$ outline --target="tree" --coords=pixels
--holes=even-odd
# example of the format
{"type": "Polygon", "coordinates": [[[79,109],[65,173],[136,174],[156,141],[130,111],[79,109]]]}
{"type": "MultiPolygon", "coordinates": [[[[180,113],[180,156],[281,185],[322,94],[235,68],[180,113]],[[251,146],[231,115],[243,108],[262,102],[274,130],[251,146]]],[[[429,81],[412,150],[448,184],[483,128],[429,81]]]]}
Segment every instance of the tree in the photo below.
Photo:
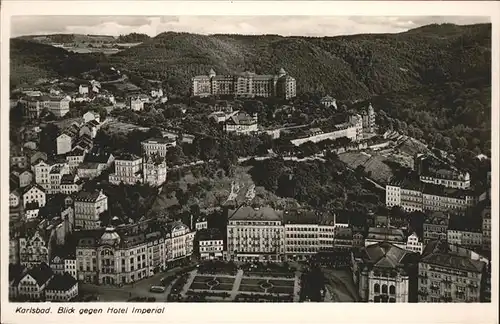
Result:
{"type": "Polygon", "coordinates": [[[56,154],[57,149],[56,144],[56,139],[60,132],[60,129],[56,124],[50,123],[44,127],[40,133],[40,149],[42,152],[46,152],[48,155],[52,155],[56,154]]]}

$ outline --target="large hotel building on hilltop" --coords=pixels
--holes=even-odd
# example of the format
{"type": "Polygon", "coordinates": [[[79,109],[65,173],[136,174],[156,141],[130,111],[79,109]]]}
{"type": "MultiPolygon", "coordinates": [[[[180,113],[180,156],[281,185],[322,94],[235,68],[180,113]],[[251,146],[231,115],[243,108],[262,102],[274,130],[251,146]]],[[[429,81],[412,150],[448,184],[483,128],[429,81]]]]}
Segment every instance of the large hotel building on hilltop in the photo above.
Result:
{"type": "Polygon", "coordinates": [[[282,67],[277,75],[260,75],[250,72],[245,72],[232,75],[216,75],[215,71],[211,69],[208,75],[196,76],[192,78],[192,95],[201,97],[213,95],[234,95],[240,97],[280,97],[286,99],[292,98],[296,96],[296,80],[287,74],[282,67]]]}

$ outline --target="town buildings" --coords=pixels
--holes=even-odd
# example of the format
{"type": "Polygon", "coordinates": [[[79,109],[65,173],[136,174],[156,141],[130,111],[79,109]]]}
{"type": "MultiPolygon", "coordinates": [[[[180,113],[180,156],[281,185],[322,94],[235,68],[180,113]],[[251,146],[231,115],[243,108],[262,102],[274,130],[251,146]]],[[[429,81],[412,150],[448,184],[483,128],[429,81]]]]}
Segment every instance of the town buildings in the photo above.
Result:
{"type": "Polygon", "coordinates": [[[73,277],[73,278],[77,279],[76,257],[73,251],[69,253],[63,253],[65,254],[60,253],[51,258],[50,266],[54,274],[63,275],[66,273],[73,277]]]}
{"type": "Polygon", "coordinates": [[[32,184],[24,189],[22,196],[23,206],[25,209],[28,204],[35,204],[36,206],[41,207],[45,206],[46,200],[46,191],[40,186],[36,184],[32,184]]]}
{"type": "Polygon", "coordinates": [[[61,177],[60,184],[60,193],[68,195],[81,191],[83,186],[83,181],[79,178],[77,174],[65,174],[61,177]]]}
{"type": "Polygon", "coordinates": [[[199,255],[201,260],[223,260],[224,242],[222,233],[217,229],[200,229],[202,230],[197,230],[199,255]]]}
{"type": "Polygon", "coordinates": [[[61,155],[71,151],[73,138],[69,135],[65,133],[63,133],[57,137],[56,142],[57,150],[57,154],[61,155]]]}
{"type": "Polygon", "coordinates": [[[468,256],[450,250],[447,244],[443,241],[431,241],[426,247],[419,263],[418,302],[481,302],[481,293],[484,283],[486,267],[485,263],[481,261],[472,259],[468,256]]]}
{"type": "Polygon", "coordinates": [[[421,254],[422,254],[424,246],[423,247],[423,243],[415,232],[408,236],[407,241],[406,248],[407,250],[421,254]]]}
{"type": "Polygon", "coordinates": [[[39,301],[45,299],[44,291],[47,286],[50,282],[54,275],[50,267],[45,263],[40,263],[40,264],[27,271],[20,280],[17,285],[18,296],[23,297],[28,300],[33,301],[39,301]]]}
{"type": "Polygon", "coordinates": [[[92,121],[97,121],[99,124],[100,122],[100,117],[99,113],[98,113],[94,111],[87,111],[84,115],[83,113],[84,124],[86,124],[92,121]]]}
{"type": "Polygon", "coordinates": [[[163,97],[164,94],[162,89],[160,88],[156,88],[158,89],[151,89],[151,90],[150,94],[152,98],[159,98],[163,97]]]}
{"type": "Polygon", "coordinates": [[[125,154],[115,158],[115,172],[109,175],[109,182],[113,184],[119,184],[122,182],[125,184],[130,184],[132,185],[138,182],[142,182],[143,178],[142,174],[143,166],[143,158],[139,157],[132,154],[125,154]]]}
{"type": "Polygon", "coordinates": [[[416,270],[418,266],[418,255],[405,249],[386,242],[379,242],[381,243],[371,244],[355,254],[353,262],[353,273],[354,281],[358,284],[360,297],[362,301],[371,302],[385,302],[400,303],[416,301],[413,292],[417,288],[415,284],[416,274],[416,270]]]}
{"type": "Polygon", "coordinates": [[[116,285],[122,283],[131,283],[148,277],[161,270],[165,270],[173,261],[189,257],[193,254],[193,244],[195,232],[190,231],[188,227],[182,223],[174,222],[163,224],[143,222],[116,228],[111,227],[80,231],[76,249],[77,267],[79,280],[85,282],[116,285]]]}
{"type": "Polygon", "coordinates": [[[51,169],[55,164],[56,163],[45,161],[41,159],[33,165],[33,169],[35,176],[35,183],[39,185],[47,191],[50,187],[50,171],[51,169]]]}
{"type": "Polygon", "coordinates": [[[150,186],[157,187],[162,185],[166,181],[167,175],[167,167],[166,162],[164,158],[155,154],[156,155],[147,156],[144,158],[143,169],[143,182],[149,184],[150,186]]]}
{"type": "Polygon", "coordinates": [[[459,215],[450,215],[449,222],[447,232],[447,239],[448,243],[462,246],[468,248],[480,248],[483,246],[483,242],[482,219],[476,215],[465,216],[459,215]]]}
{"type": "Polygon", "coordinates": [[[402,230],[393,228],[381,227],[370,227],[364,241],[366,246],[370,246],[370,245],[378,243],[387,242],[398,247],[402,249],[406,249],[407,242],[404,234],[402,230]]]}
{"type": "Polygon", "coordinates": [[[239,112],[236,114],[232,114],[229,118],[225,120],[224,129],[226,132],[230,132],[241,133],[246,134],[258,131],[258,119],[257,114],[251,115],[247,113],[243,112],[239,112]]]}
{"type": "Polygon", "coordinates": [[[91,192],[81,191],[77,194],[74,200],[75,218],[75,228],[80,229],[92,229],[100,227],[100,215],[108,210],[108,198],[102,191],[95,191],[91,192]]]}
{"type": "Polygon", "coordinates": [[[80,147],[76,147],[66,154],[66,160],[70,169],[70,171],[74,171],[84,160],[86,152],[81,148],[80,147]]]}
{"type": "Polygon", "coordinates": [[[332,129],[327,130],[323,130],[319,128],[312,128],[307,131],[296,139],[292,139],[291,141],[295,146],[299,146],[306,142],[312,142],[317,143],[328,139],[333,140],[345,137],[353,141],[357,141],[358,130],[357,125],[350,122],[344,123],[335,125],[332,129]]]}
{"type": "Polygon", "coordinates": [[[280,211],[276,211],[268,207],[255,209],[247,206],[243,206],[235,210],[228,210],[227,241],[227,251],[229,259],[237,261],[249,261],[253,260],[258,261],[280,261],[284,252],[284,228],[282,225],[283,213],[280,211]]]}
{"type": "Polygon", "coordinates": [[[283,214],[284,236],[284,252],[286,260],[304,260],[317,253],[323,251],[329,251],[333,250],[336,224],[335,219],[335,214],[329,213],[320,213],[313,211],[296,209],[294,210],[285,210],[283,214]]]}
{"type": "Polygon", "coordinates": [[[16,190],[12,190],[9,194],[9,221],[16,222],[20,221],[23,218],[24,214],[24,208],[22,202],[22,198],[20,193],[19,190],[15,189],[16,190]]]}
{"type": "Polygon", "coordinates": [[[467,172],[462,172],[450,167],[445,163],[432,156],[424,154],[417,154],[414,159],[414,167],[420,177],[420,181],[424,183],[428,183],[442,186],[450,188],[463,189],[469,189],[471,184],[470,174],[467,172]]]}
{"type": "Polygon", "coordinates": [[[55,194],[61,192],[61,186],[62,178],[66,175],[70,173],[69,165],[65,163],[63,164],[59,164],[51,168],[49,175],[49,179],[50,183],[49,189],[47,191],[48,194],[55,194]]]}
{"type": "Polygon", "coordinates": [[[66,97],[51,97],[48,104],[48,110],[53,113],[55,117],[59,118],[65,116],[69,111],[69,107],[70,99],[66,97]]]}
{"type": "Polygon", "coordinates": [[[363,129],[364,133],[374,133],[376,124],[376,115],[374,111],[374,109],[371,103],[369,103],[369,105],[366,109],[361,111],[363,129]]]}
{"type": "Polygon", "coordinates": [[[140,111],[144,110],[144,101],[138,98],[131,98],[133,97],[129,98],[129,108],[134,111],[140,111]]]}
{"type": "Polygon", "coordinates": [[[34,173],[29,170],[12,170],[10,179],[14,182],[16,186],[22,189],[32,183],[34,177],[33,174],[34,173]]]}
{"type": "Polygon", "coordinates": [[[386,204],[388,207],[399,206],[406,211],[436,211],[460,213],[463,214],[477,203],[477,197],[472,191],[448,187],[431,183],[420,182],[420,180],[415,178],[415,174],[410,174],[404,177],[394,177],[386,187],[386,204]]]}
{"type": "Polygon", "coordinates": [[[233,95],[239,97],[280,97],[285,99],[289,99],[296,96],[296,81],[293,77],[289,76],[285,70],[281,68],[277,75],[260,75],[250,72],[245,72],[232,75],[216,75],[215,71],[211,69],[208,75],[196,76],[192,78],[192,95],[201,97],[215,95],[233,95]]]}
{"type": "Polygon", "coordinates": [[[483,242],[483,249],[489,251],[491,251],[491,232],[492,228],[491,215],[491,203],[489,200],[485,202],[485,206],[484,208],[481,212],[482,226],[483,242]]]}
{"type": "Polygon", "coordinates": [[[68,302],[74,300],[78,295],[78,283],[76,279],[68,273],[62,274],[55,274],[51,280],[45,288],[45,298],[47,301],[58,302],[68,302]]]}
{"type": "Polygon", "coordinates": [[[425,246],[431,241],[436,240],[441,240],[445,241],[447,239],[447,235],[449,220],[449,215],[445,214],[441,212],[433,212],[426,216],[423,225],[423,240],[425,246]]]}
{"type": "Polygon", "coordinates": [[[43,228],[31,228],[23,231],[18,238],[19,242],[19,260],[20,264],[29,268],[35,267],[41,263],[49,264],[50,253],[49,248],[49,244],[50,236],[45,235],[46,233],[43,228]]]}
{"type": "Polygon", "coordinates": [[[175,139],[167,138],[153,138],[142,142],[141,143],[143,151],[143,156],[149,156],[154,154],[163,157],[165,157],[169,148],[177,146],[175,139]]]}
{"type": "Polygon", "coordinates": [[[320,99],[321,106],[322,105],[327,108],[331,108],[337,109],[336,99],[328,95],[320,99]]]}

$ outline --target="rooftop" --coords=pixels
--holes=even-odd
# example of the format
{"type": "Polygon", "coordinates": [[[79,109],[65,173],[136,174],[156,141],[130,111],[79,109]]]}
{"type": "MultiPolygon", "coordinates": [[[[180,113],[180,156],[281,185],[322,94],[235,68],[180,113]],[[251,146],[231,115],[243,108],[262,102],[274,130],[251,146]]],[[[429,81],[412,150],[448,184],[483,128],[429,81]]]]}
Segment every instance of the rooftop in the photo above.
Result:
{"type": "Polygon", "coordinates": [[[293,209],[295,210],[285,210],[283,214],[283,224],[318,224],[320,218],[317,212],[310,210],[293,209]]]}
{"type": "Polygon", "coordinates": [[[422,188],[422,185],[420,181],[419,176],[414,172],[407,172],[409,173],[397,175],[392,178],[389,183],[390,186],[395,186],[406,189],[413,190],[419,190],[419,192],[422,188]]]}
{"type": "Polygon", "coordinates": [[[34,267],[30,270],[28,272],[29,275],[34,278],[39,286],[43,285],[44,284],[53,276],[53,273],[52,269],[45,263],[43,262],[38,265],[34,267]]]}
{"type": "Polygon", "coordinates": [[[97,169],[99,167],[100,163],[94,162],[82,162],[82,163],[78,165],[78,169],[82,170],[85,169],[97,169]]]}
{"type": "Polygon", "coordinates": [[[371,264],[375,267],[382,268],[396,268],[404,265],[406,260],[407,255],[411,254],[411,252],[387,242],[382,242],[380,243],[373,244],[363,249],[364,255],[364,261],[371,264]]]}
{"type": "Polygon", "coordinates": [[[146,140],[141,143],[145,144],[170,144],[176,141],[174,140],[176,139],[172,139],[167,137],[168,138],[153,138],[146,140]]]}
{"type": "Polygon", "coordinates": [[[199,239],[200,241],[217,240],[223,240],[223,236],[221,232],[217,229],[215,228],[210,228],[206,229],[203,229],[199,231],[198,230],[199,239]]]}
{"type": "Polygon", "coordinates": [[[449,221],[448,229],[451,230],[482,233],[482,219],[476,216],[476,217],[457,215],[451,215],[449,221]]]}
{"type": "Polygon", "coordinates": [[[243,220],[256,221],[260,220],[265,221],[281,221],[283,218],[283,211],[277,211],[269,207],[264,207],[257,209],[250,207],[246,206],[242,206],[236,210],[229,210],[228,216],[229,215],[228,219],[233,220],[243,220]]]}
{"type": "Polygon", "coordinates": [[[75,202],[96,202],[99,197],[101,194],[104,195],[105,198],[107,196],[101,191],[95,191],[91,192],[85,191],[81,191],[76,195],[75,200],[75,202]]]}
{"type": "Polygon", "coordinates": [[[133,161],[142,158],[134,154],[128,153],[124,153],[117,156],[116,155],[115,161],[120,160],[129,161],[133,161]]]}
{"type": "Polygon", "coordinates": [[[442,186],[437,185],[428,183],[424,184],[423,185],[423,193],[426,194],[437,196],[455,198],[460,199],[464,199],[469,196],[473,196],[473,192],[470,190],[465,190],[453,188],[449,188],[442,186]]]}
{"type": "Polygon", "coordinates": [[[78,283],[76,279],[68,273],[64,273],[63,275],[56,274],[49,283],[46,288],[46,290],[64,291],[68,291],[72,288],[78,283]]]}
{"type": "Polygon", "coordinates": [[[28,186],[24,188],[23,193],[24,194],[30,190],[34,188],[35,188],[45,193],[45,189],[39,185],[35,183],[35,184],[28,185],[28,186]]]}
{"type": "Polygon", "coordinates": [[[243,112],[239,113],[231,116],[226,123],[230,124],[241,125],[252,125],[257,123],[257,120],[252,116],[247,113],[243,112]]]}
{"type": "Polygon", "coordinates": [[[72,174],[64,174],[61,178],[61,184],[71,184],[75,183],[75,178],[76,176],[72,174]]]}
{"type": "Polygon", "coordinates": [[[63,166],[61,165],[57,165],[51,168],[53,169],[50,170],[50,174],[55,174],[59,173],[63,170],[63,166]]]}

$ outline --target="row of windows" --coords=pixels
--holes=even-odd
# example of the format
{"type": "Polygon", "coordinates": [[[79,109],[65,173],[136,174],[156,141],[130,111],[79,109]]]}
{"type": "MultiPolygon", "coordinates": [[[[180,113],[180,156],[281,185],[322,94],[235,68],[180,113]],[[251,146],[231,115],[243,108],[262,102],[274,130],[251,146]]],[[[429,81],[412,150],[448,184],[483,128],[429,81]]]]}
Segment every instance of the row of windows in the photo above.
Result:
{"type": "MultiPolygon", "coordinates": [[[[393,295],[394,294],[396,293],[396,289],[394,285],[390,285],[389,288],[389,294],[393,295]]],[[[380,293],[380,288],[381,288],[380,284],[376,283],[374,285],[374,292],[376,293],[380,293]]],[[[381,291],[383,294],[387,294],[388,292],[388,287],[385,283],[384,285],[383,283],[381,291]]]]}

